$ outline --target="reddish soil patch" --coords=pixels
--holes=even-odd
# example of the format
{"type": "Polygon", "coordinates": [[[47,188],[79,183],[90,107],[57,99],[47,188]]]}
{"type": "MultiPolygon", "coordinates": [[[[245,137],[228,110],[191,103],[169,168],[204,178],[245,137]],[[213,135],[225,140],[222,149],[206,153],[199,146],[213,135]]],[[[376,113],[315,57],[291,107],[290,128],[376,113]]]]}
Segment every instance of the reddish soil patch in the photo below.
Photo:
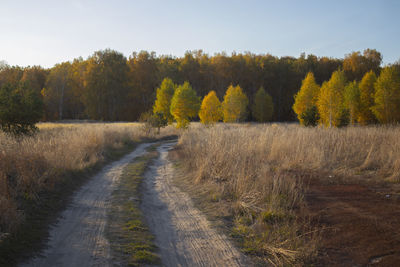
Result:
{"type": "Polygon", "coordinates": [[[328,185],[322,184],[315,180],[311,180],[306,197],[306,201],[311,214],[317,223],[323,227],[322,236],[317,264],[319,266],[400,266],[400,202],[398,192],[384,187],[376,187],[360,185],[328,185]]]}

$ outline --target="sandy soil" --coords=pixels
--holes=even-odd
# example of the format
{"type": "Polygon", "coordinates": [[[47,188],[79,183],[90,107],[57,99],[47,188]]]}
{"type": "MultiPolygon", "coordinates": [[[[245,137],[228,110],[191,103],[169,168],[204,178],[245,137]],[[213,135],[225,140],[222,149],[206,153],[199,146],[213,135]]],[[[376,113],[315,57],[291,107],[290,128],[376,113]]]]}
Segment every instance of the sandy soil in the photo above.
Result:
{"type": "Polygon", "coordinates": [[[399,192],[393,192],[394,185],[386,188],[375,188],[357,184],[349,185],[324,185],[317,181],[311,181],[310,187],[306,196],[306,200],[314,218],[325,228],[320,245],[320,253],[317,266],[400,266],[400,207],[399,192]]]}
{"type": "Polygon", "coordinates": [[[131,153],[119,160],[110,164],[105,167],[79,190],[74,195],[71,204],[62,214],[58,222],[50,231],[50,237],[47,245],[47,249],[42,253],[41,257],[37,257],[28,262],[20,266],[39,266],[43,267],[52,266],[112,266],[110,255],[110,246],[104,234],[104,230],[106,223],[109,201],[108,201],[114,186],[120,177],[125,166],[136,157],[143,155],[147,147],[152,144],[141,144],[131,153]]]}
{"type": "Polygon", "coordinates": [[[230,242],[224,235],[220,234],[215,231],[202,213],[194,207],[190,198],[187,194],[181,191],[172,183],[173,173],[174,169],[172,163],[167,159],[168,151],[172,148],[173,144],[163,144],[158,149],[160,156],[145,175],[144,192],[141,207],[150,228],[155,237],[155,242],[160,250],[160,255],[164,266],[251,266],[245,258],[230,242]]]}

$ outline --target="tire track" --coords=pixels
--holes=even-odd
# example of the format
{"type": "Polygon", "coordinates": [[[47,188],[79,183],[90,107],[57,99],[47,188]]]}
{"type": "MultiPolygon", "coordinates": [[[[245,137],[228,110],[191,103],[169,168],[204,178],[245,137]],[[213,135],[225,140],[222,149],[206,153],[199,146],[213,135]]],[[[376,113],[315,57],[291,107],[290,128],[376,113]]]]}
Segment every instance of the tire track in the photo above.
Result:
{"type": "Polygon", "coordinates": [[[164,266],[251,266],[245,258],[231,243],[225,236],[216,232],[202,213],[194,207],[189,196],[172,184],[173,170],[173,165],[167,158],[168,152],[174,144],[170,143],[158,146],[159,157],[151,167],[145,174],[144,191],[141,207],[150,229],[155,236],[155,243],[159,247],[162,261],[164,266]]]}
{"type": "Polygon", "coordinates": [[[69,206],[62,214],[58,222],[50,230],[50,237],[47,246],[40,257],[33,258],[30,262],[20,265],[23,266],[39,266],[43,267],[64,266],[112,266],[110,251],[109,241],[105,238],[104,231],[107,219],[107,211],[110,203],[109,199],[115,184],[119,179],[125,167],[129,162],[145,153],[147,147],[152,144],[148,143],[139,145],[133,152],[125,156],[121,159],[106,166],[75,193],[69,206]]]}

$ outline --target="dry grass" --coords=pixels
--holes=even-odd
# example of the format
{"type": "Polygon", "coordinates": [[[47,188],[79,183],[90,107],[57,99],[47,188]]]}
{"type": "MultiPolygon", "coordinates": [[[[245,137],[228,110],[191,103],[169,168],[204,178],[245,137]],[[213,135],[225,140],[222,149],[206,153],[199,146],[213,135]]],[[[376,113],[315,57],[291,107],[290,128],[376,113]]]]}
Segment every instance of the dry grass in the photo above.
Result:
{"type": "MultiPolygon", "coordinates": [[[[78,172],[94,166],[102,162],[108,157],[112,157],[116,151],[120,151],[127,147],[131,146],[145,138],[153,138],[153,134],[144,133],[142,124],[134,123],[68,123],[64,124],[56,123],[44,123],[38,125],[40,130],[38,134],[33,137],[25,137],[18,140],[0,133],[0,233],[13,232],[24,219],[24,211],[21,203],[29,201],[34,202],[39,200],[41,192],[50,191],[65,178],[65,174],[71,172],[78,172]]],[[[158,137],[176,134],[175,130],[171,127],[164,128],[158,137]]]]}
{"type": "Polygon", "coordinates": [[[221,214],[228,210],[233,219],[232,234],[240,239],[244,250],[261,260],[275,265],[296,264],[304,264],[315,256],[318,239],[318,233],[310,226],[306,217],[302,216],[304,187],[300,178],[303,172],[324,174],[330,180],[346,177],[377,181],[382,180],[398,181],[400,173],[400,127],[352,127],[340,129],[306,128],[293,124],[251,125],[234,125],[220,124],[210,129],[196,126],[182,135],[179,140],[179,153],[188,177],[203,189],[208,188],[210,202],[217,202],[221,209],[221,214]]]}

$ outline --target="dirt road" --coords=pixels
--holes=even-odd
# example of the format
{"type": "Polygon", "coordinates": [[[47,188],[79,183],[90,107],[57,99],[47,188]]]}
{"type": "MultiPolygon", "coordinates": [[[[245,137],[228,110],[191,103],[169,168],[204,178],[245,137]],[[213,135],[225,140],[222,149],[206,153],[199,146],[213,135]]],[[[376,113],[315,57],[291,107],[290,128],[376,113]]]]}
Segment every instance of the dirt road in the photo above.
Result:
{"type": "Polygon", "coordinates": [[[135,158],[141,156],[151,144],[141,144],[131,153],[119,160],[107,166],[79,190],[75,194],[69,207],[63,212],[59,221],[50,231],[50,236],[47,248],[40,256],[21,266],[39,266],[43,267],[64,266],[112,266],[110,258],[110,247],[108,242],[104,235],[104,230],[106,223],[107,215],[108,201],[114,186],[120,177],[125,166],[135,158]]]}
{"type": "MultiPolygon", "coordinates": [[[[206,218],[193,205],[188,195],[182,192],[172,184],[173,167],[171,162],[167,159],[168,150],[174,145],[170,143],[159,146],[160,156],[145,174],[143,199],[141,207],[149,224],[150,229],[156,238],[155,242],[159,249],[163,266],[249,266],[244,257],[238,250],[234,248],[227,238],[211,228],[206,218]]],[[[73,196],[72,203],[62,214],[57,224],[51,228],[47,248],[40,256],[20,266],[39,266],[43,267],[64,266],[119,266],[118,262],[111,258],[109,243],[104,234],[111,194],[120,177],[125,166],[131,161],[145,153],[146,148],[152,144],[142,144],[133,152],[106,167],[86,184],[73,196]]]]}
{"type": "Polygon", "coordinates": [[[251,266],[237,249],[233,247],[228,239],[211,228],[209,223],[203,214],[193,206],[192,202],[188,195],[180,190],[172,184],[173,172],[173,164],[167,159],[168,151],[174,144],[164,144],[157,148],[161,156],[158,159],[145,175],[144,192],[141,207],[149,226],[155,237],[155,243],[159,247],[161,259],[164,266],[251,266]]]}

